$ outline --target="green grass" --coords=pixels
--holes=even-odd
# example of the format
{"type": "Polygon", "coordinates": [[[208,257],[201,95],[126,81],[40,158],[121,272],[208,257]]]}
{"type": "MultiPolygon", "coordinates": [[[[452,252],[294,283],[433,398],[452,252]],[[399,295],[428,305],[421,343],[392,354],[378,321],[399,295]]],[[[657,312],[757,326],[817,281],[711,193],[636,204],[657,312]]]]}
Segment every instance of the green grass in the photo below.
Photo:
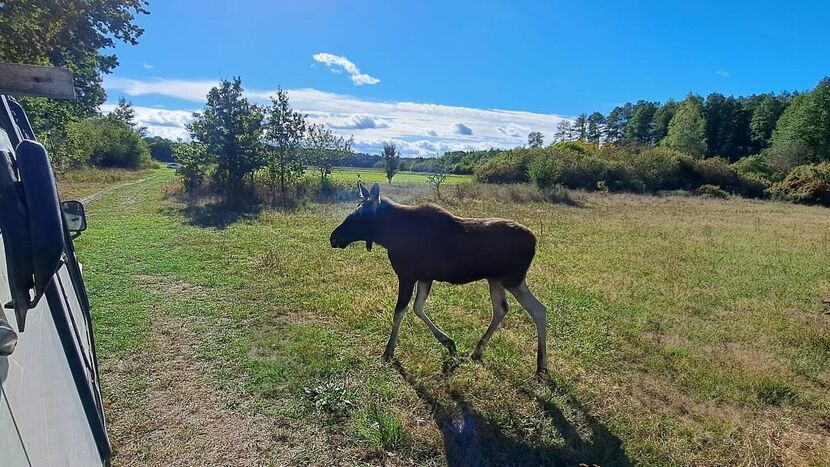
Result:
{"type": "MultiPolygon", "coordinates": [[[[332,171],[332,178],[335,180],[357,183],[358,180],[368,183],[376,183],[384,184],[388,182],[384,171],[380,169],[354,168],[337,168],[332,171]]],[[[424,184],[428,183],[427,177],[428,173],[414,172],[400,172],[393,176],[393,183],[398,184],[424,184]]],[[[448,185],[456,184],[471,183],[473,179],[471,175],[459,175],[449,174],[444,182],[448,185]]]]}
{"type": "MultiPolygon", "coordinates": [[[[483,365],[453,360],[411,312],[402,323],[396,364],[383,364],[379,358],[388,335],[396,284],[382,247],[368,253],[361,245],[332,251],[327,236],[353,207],[352,203],[309,205],[293,212],[266,211],[221,216],[238,221],[215,223],[204,213],[224,209],[204,201],[187,207],[176,196],[173,172],[157,169],[147,181],[117,189],[88,206],[89,228],[76,242],[89,286],[111,432],[119,463],[153,463],[146,444],[154,428],[135,422],[136,411],[157,388],[145,369],[122,370],[123,362],[143,358],[148,343],[164,342],[170,319],[182,319],[195,337],[198,357],[217,371],[213,378],[194,379],[237,401],[227,407],[228,418],[247,420],[266,417],[263,458],[274,464],[405,463],[426,464],[563,465],[820,464],[830,456],[830,290],[830,210],[760,201],[574,193],[572,205],[507,201],[509,188],[480,187],[459,199],[448,189],[442,203],[458,215],[514,218],[531,228],[539,238],[538,252],[527,282],[549,309],[550,379],[540,383],[533,380],[535,336],[531,320],[511,298],[511,311],[485,351],[483,365]],[[134,446],[145,457],[130,457],[134,446]]],[[[455,340],[462,354],[470,352],[490,320],[490,307],[485,283],[460,286],[436,284],[426,306],[428,315],[455,340]]]]}

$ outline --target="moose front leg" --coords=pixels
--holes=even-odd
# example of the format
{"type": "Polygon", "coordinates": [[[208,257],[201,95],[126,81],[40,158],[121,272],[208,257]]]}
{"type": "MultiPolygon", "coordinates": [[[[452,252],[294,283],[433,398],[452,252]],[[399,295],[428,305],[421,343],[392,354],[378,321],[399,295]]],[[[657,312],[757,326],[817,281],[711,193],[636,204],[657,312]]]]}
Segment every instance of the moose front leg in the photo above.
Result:
{"type": "Polygon", "coordinates": [[[415,283],[415,281],[411,281],[399,280],[399,287],[397,300],[395,308],[391,332],[390,337],[382,357],[384,361],[389,361],[393,358],[397,340],[400,325],[412,296],[415,283]]]}

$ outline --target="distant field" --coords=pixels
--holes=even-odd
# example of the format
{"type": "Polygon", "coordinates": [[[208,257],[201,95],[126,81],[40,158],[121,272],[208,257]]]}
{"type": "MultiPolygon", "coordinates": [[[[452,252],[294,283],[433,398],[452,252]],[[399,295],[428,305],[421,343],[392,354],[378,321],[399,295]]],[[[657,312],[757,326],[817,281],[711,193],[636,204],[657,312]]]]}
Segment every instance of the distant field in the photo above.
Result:
{"type": "MultiPolygon", "coordinates": [[[[145,181],[115,189],[88,206],[89,228],[76,242],[90,290],[107,415],[117,465],[446,465],[827,465],[830,445],[830,209],[732,198],[727,200],[575,193],[575,205],[509,202],[511,187],[448,190],[442,204],[459,215],[508,217],[523,222],[536,232],[540,246],[527,282],[549,309],[550,378],[540,383],[533,380],[535,335],[531,319],[510,297],[511,311],[484,354],[483,365],[452,359],[411,311],[403,321],[395,365],[378,359],[388,336],[396,285],[383,247],[368,253],[361,243],[341,251],[329,248],[328,234],[353,208],[353,203],[312,204],[295,211],[233,211],[209,202],[187,204],[177,199],[174,172],[157,170],[145,181]]],[[[435,284],[426,311],[467,355],[486,327],[491,315],[486,283],[459,286],[435,284]]],[[[396,200],[408,189],[430,202],[432,189],[397,187],[396,200]]],[[[362,171],[362,180],[380,180],[381,172],[362,171]]]]}
{"type": "MultiPolygon", "coordinates": [[[[366,183],[387,183],[385,172],[380,169],[348,168],[337,168],[333,170],[332,177],[339,180],[352,181],[356,183],[359,179],[366,183]]],[[[426,173],[414,172],[399,172],[393,178],[393,183],[402,184],[419,184],[428,183],[426,173]]],[[[459,184],[472,182],[473,178],[469,175],[448,175],[444,183],[449,184],[459,184]]]]}

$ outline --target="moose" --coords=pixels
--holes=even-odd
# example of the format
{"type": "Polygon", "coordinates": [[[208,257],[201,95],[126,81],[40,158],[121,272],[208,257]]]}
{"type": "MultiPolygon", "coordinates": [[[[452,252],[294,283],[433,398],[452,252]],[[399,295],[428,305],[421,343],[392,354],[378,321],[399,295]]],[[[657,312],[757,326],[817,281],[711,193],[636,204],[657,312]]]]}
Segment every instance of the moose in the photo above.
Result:
{"type": "Polygon", "coordinates": [[[383,357],[387,361],[392,359],[396,345],[400,325],[415,289],[414,312],[426,325],[440,343],[446,347],[453,356],[457,353],[455,342],[431,321],[424,311],[425,302],[434,281],[462,284],[484,279],[488,281],[493,314],[490,324],[471,355],[471,360],[480,361],[485,347],[508,311],[506,291],[510,292],[533,319],[537,332],[537,378],[547,373],[546,356],[546,308],[531,292],[526,283],[526,275],[535,253],[536,238],[528,228],[516,222],[495,218],[483,219],[458,217],[435,205],[408,206],[396,203],[381,195],[377,182],[369,190],[359,183],[361,201],[355,210],[331,233],[330,241],[332,248],[345,248],[353,242],[363,241],[370,252],[374,242],[386,248],[391,265],[398,278],[399,285],[391,332],[383,357]]]}

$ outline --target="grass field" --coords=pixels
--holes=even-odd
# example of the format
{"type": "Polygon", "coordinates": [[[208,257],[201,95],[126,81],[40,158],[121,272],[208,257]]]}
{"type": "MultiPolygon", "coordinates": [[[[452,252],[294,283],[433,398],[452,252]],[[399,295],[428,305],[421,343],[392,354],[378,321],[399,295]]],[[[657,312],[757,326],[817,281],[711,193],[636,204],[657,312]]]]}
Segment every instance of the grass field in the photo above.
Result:
{"type": "MultiPolygon", "coordinates": [[[[376,183],[385,184],[387,181],[385,172],[379,169],[353,168],[337,168],[332,171],[332,178],[336,180],[342,180],[356,183],[359,179],[365,183],[376,183]]],[[[393,176],[393,183],[404,184],[416,184],[427,183],[427,174],[419,172],[400,172],[393,176]]],[[[444,182],[447,185],[468,183],[472,182],[472,176],[468,175],[457,175],[449,174],[444,182]]]]}
{"type": "MultiPolygon", "coordinates": [[[[448,190],[442,205],[460,215],[509,217],[525,223],[539,236],[539,250],[527,282],[549,309],[550,378],[541,382],[533,380],[535,337],[532,321],[511,298],[511,312],[485,352],[483,365],[453,360],[411,312],[403,322],[395,364],[383,364],[379,358],[388,335],[396,283],[382,247],[367,253],[361,244],[335,251],[328,244],[329,233],[353,208],[353,203],[313,204],[296,211],[231,211],[209,201],[186,203],[177,196],[174,172],[161,169],[140,182],[111,190],[88,205],[89,229],[76,241],[93,305],[105,401],[116,465],[320,465],[364,463],[394,465],[591,465],[828,465],[830,444],[830,209],[758,201],[576,193],[574,205],[503,202],[505,190],[448,190]]],[[[467,355],[490,321],[490,306],[484,282],[464,286],[434,285],[426,311],[467,355]]],[[[398,200],[428,197],[430,190],[394,189],[398,200]]]]}

